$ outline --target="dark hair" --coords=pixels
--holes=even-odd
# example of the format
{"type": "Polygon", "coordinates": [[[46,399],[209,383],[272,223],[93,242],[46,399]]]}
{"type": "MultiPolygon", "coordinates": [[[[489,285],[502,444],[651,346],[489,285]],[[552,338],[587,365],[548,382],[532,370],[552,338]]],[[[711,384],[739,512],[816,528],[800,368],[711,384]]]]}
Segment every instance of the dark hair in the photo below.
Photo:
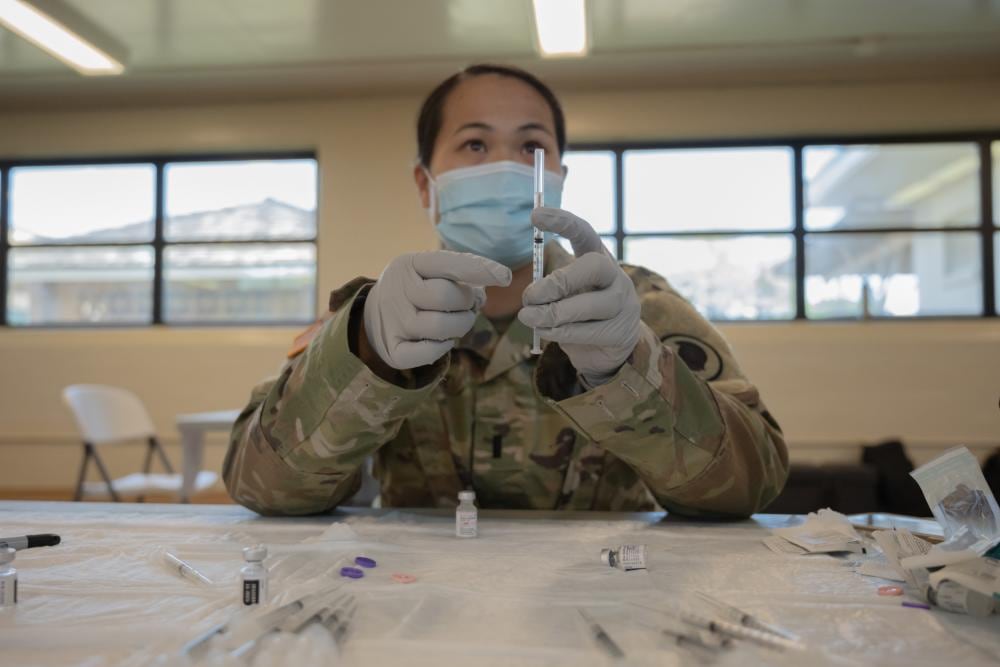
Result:
{"type": "Polygon", "coordinates": [[[541,95],[548,105],[553,115],[557,142],[560,154],[564,153],[566,148],[565,119],[560,103],[551,89],[530,73],[518,68],[500,65],[486,64],[478,64],[467,67],[446,79],[435,88],[423,102],[418,118],[417,127],[418,157],[422,165],[429,166],[432,156],[435,143],[442,124],[443,108],[448,96],[458,84],[467,79],[482,75],[493,74],[517,79],[529,85],[541,95]]]}

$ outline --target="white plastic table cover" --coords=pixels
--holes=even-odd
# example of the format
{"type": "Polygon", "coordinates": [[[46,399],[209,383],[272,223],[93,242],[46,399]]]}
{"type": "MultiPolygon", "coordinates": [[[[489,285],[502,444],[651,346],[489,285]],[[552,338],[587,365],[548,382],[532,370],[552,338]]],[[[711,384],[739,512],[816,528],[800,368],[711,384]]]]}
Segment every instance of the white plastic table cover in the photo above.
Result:
{"type": "MultiPolygon", "coordinates": [[[[53,532],[62,536],[62,545],[17,552],[21,601],[13,611],[0,612],[0,666],[77,665],[86,667],[191,664],[177,655],[183,644],[216,623],[241,613],[238,578],[242,547],[259,541],[268,545],[272,605],[287,602],[307,591],[337,584],[354,594],[359,606],[339,655],[325,632],[277,637],[254,656],[254,665],[553,665],[601,665],[613,662],[597,645],[576,609],[583,606],[625,651],[626,659],[616,664],[654,665],[695,664],[706,657],[674,646],[659,630],[667,618],[640,605],[662,608],[692,605],[695,591],[703,591],[797,634],[808,646],[807,653],[772,651],[741,642],[712,661],[724,665],[995,665],[1000,659],[1000,615],[984,619],[898,606],[899,598],[877,597],[876,587],[887,582],[858,575],[836,557],[777,555],[760,543],[770,528],[794,524],[802,518],[767,514],[739,523],[709,523],[665,518],[663,514],[481,512],[479,538],[456,539],[453,515],[445,511],[359,510],[306,519],[262,518],[238,506],[20,502],[0,502],[0,536],[53,532]],[[624,543],[648,544],[648,570],[625,573],[600,563],[600,548],[624,543]],[[154,556],[165,547],[212,577],[215,586],[203,588],[170,572],[154,556]],[[357,581],[339,577],[339,569],[358,554],[374,558],[379,565],[357,581]],[[416,583],[395,583],[392,573],[413,574],[416,583]]],[[[229,659],[210,661],[204,664],[247,664],[229,659]]]]}

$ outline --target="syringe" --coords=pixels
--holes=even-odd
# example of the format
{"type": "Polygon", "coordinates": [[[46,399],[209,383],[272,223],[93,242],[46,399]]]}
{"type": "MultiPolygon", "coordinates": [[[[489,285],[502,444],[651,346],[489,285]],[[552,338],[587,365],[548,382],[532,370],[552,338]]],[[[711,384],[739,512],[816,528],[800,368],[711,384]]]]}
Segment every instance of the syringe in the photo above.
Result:
{"type": "Polygon", "coordinates": [[[210,579],[197,569],[188,563],[169,551],[163,550],[161,554],[162,563],[181,577],[200,584],[211,585],[214,583],[210,579]]]}
{"type": "MultiPolygon", "coordinates": [[[[544,172],[545,152],[544,148],[535,148],[534,153],[534,208],[544,207],[544,172]]],[[[540,229],[533,227],[532,249],[533,255],[533,283],[541,280],[544,276],[544,233],[540,229]]],[[[532,354],[541,354],[540,338],[536,328],[533,333],[532,354]]]]}

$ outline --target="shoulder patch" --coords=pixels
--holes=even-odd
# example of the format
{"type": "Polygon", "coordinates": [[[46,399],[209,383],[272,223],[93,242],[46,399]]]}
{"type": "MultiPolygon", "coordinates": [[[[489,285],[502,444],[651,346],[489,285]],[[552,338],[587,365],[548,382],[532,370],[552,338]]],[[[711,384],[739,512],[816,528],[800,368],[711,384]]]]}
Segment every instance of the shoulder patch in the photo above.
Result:
{"type": "Polygon", "coordinates": [[[707,381],[715,380],[722,374],[723,368],[722,357],[714,347],[702,340],[687,335],[675,334],[666,336],[661,339],[664,344],[669,345],[688,367],[692,371],[699,377],[707,381]]]}

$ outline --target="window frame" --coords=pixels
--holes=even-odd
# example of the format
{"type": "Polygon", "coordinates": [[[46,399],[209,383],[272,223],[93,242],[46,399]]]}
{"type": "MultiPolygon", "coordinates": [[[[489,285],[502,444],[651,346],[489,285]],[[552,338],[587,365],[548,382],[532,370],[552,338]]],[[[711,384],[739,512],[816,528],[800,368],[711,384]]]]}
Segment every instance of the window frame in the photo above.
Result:
{"type": "Polygon", "coordinates": [[[978,130],[980,131],[881,134],[838,134],[791,136],[768,136],[757,138],[688,139],[672,141],[579,142],[569,144],[567,151],[608,151],[615,155],[614,234],[603,235],[615,239],[618,260],[624,260],[625,237],[642,238],[729,237],[791,235],[793,239],[795,304],[793,317],[785,319],[712,320],[724,323],[837,322],[858,321],[857,317],[808,318],[806,314],[805,285],[806,274],[805,243],[807,235],[910,233],[934,232],[976,234],[980,238],[982,270],[982,313],[974,315],[929,315],[895,316],[871,315],[872,320],[893,321],[975,320],[997,318],[996,283],[997,268],[994,247],[994,234],[1000,234],[1000,219],[994,224],[993,171],[992,143],[1000,141],[1000,130],[978,130]],[[978,179],[980,216],[977,224],[966,226],[845,228],[819,231],[805,229],[805,186],[803,153],[806,147],[834,145],[866,145],[933,144],[938,143],[968,143],[976,146],[980,161],[978,179]],[[626,233],[624,226],[624,153],[635,150],[718,149],[723,148],[765,148],[770,147],[792,149],[793,227],[789,230],[744,230],[649,232],[626,233]]]}
{"type": "Polygon", "coordinates": [[[314,321],[318,305],[319,209],[320,179],[317,155],[313,150],[265,151],[247,152],[163,154],[54,158],[0,159],[0,328],[8,330],[55,329],[126,329],[160,327],[190,328],[269,327],[300,326],[314,321]],[[278,161],[280,160],[313,160],[317,162],[317,193],[316,228],[312,237],[288,240],[284,239],[194,240],[167,241],[164,236],[165,218],[165,168],[167,164],[211,162],[278,161]],[[199,245],[294,244],[312,243],[317,258],[312,295],[311,313],[301,320],[206,321],[164,322],[164,251],[169,246],[199,245]],[[21,167],[42,167],[128,165],[151,164],[154,168],[154,233],[152,241],[102,242],[98,244],[63,243],[12,244],[9,237],[10,225],[10,170],[21,167]],[[15,248],[82,248],[87,247],[152,247],[154,257],[152,287],[152,305],[151,320],[147,323],[77,322],[16,325],[8,321],[7,303],[9,284],[9,252],[15,248]]]}

